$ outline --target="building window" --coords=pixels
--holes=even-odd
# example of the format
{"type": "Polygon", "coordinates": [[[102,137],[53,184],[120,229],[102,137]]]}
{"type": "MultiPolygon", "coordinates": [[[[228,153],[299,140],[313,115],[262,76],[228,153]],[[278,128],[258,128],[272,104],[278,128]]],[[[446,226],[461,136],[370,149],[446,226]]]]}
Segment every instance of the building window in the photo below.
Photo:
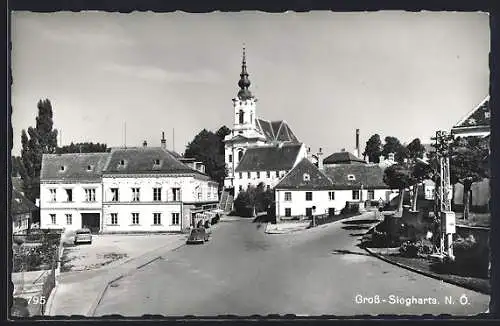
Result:
{"type": "Polygon", "coordinates": [[[306,201],[312,201],[312,192],[307,192],[305,193],[306,201]]]}
{"type": "Polygon", "coordinates": [[[368,190],[367,193],[368,200],[373,200],[375,198],[374,194],[374,190],[368,190]]]}
{"type": "Polygon", "coordinates": [[[354,181],[355,180],[355,176],[352,174],[350,174],[347,176],[349,181],[354,181]]]}
{"type": "Polygon", "coordinates": [[[50,193],[50,201],[52,202],[56,202],[57,197],[56,194],[57,194],[56,189],[49,189],[50,193]]]}
{"type": "Polygon", "coordinates": [[[72,189],[65,189],[66,193],[66,200],[67,202],[71,202],[73,201],[72,194],[72,189]]]}
{"type": "Polygon", "coordinates": [[[241,161],[243,154],[243,150],[239,150],[238,153],[238,162],[241,161]]]}
{"type": "Polygon", "coordinates": [[[172,213],[172,225],[179,225],[179,215],[181,214],[177,213],[172,213]]]}
{"type": "Polygon", "coordinates": [[[239,172],[239,178],[242,179],[243,177],[241,172],[239,172]]]}
{"type": "Polygon", "coordinates": [[[119,201],[119,189],[117,188],[110,188],[112,196],[111,201],[115,202],[119,201]]]}
{"type": "Polygon", "coordinates": [[[279,178],[279,171],[276,171],[275,174],[276,178],[279,178]]]}
{"type": "Polygon", "coordinates": [[[269,178],[270,178],[270,171],[266,171],[266,177],[269,178]]]}
{"type": "Polygon", "coordinates": [[[232,155],[230,154],[228,158],[228,160],[231,164],[232,162],[232,155]]]}
{"type": "Polygon", "coordinates": [[[285,201],[290,201],[292,200],[292,196],[291,192],[285,192],[285,201]]]}
{"type": "Polygon", "coordinates": [[[360,198],[360,191],[358,190],[353,190],[352,193],[352,199],[355,200],[359,200],[360,198]]]}
{"type": "Polygon", "coordinates": [[[202,192],[200,192],[202,191],[198,192],[197,196],[198,200],[201,200],[202,198],[202,192]]]}
{"type": "Polygon", "coordinates": [[[257,176],[257,179],[260,179],[260,172],[258,172],[260,171],[256,172],[257,176]]]}
{"type": "Polygon", "coordinates": [[[140,201],[140,188],[132,188],[132,201],[140,201]]]}
{"type": "Polygon", "coordinates": [[[154,165],[157,166],[161,165],[160,164],[160,160],[159,159],[155,159],[154,161],[154,165]]]}
{"type": "Polygon", "coordinates": [[[51,222],[51,224],[56,224],[56,214],[50,214],[51,222]]]}
{"type": "Polygon", "coordinates": [[[125,165],[125,161],[124,160],[120,160],[119,164],[120,166],[124,166],[125,165]]]}
{"type": "Polygon", "coordinates": [[[72,214],[66,214],[66,224],[68,225],[72,225],[72,214]]]}
{"type": "Polygon", "coordinates": [[[269,191],[270,191],[270,185],[266,185],[266,190],[269,191]]]}
{"type": "Polygon", "coordinates": [[[310,175],[308,173],[304,173],[303,176],[303,181],[310,181],[310,175]]]}
{"type": "Polygon", "coordinates": [[[180,188],[172,188],[173,200],[174,201],[180,201],[180,188]]]}
{"type": "Polygon", "coordinates": [[[65,167],[64,166],[60,166],[60,171],[63,172],[65,171],[65,167]]]}
{"type": "Polygon", "coordinates": [[[96,201],[95,197],[96,189],[94,188],[88,188],[86,189],[85,190],[85,201],[88,202],[94,202],[96,201]]]}
{"type": "Polygon", "coordinates": [[[239,110],[239,124],[243,124],[244,122],[244,114],[243,110],[239,110]]]}
{"type": "Polygon", "coordinates": [[[308,217],[311,217],[313,215],[312,212],[312,208],[306,208],[306,214],[304,214],[308,217]]]}
{"type": "Polygon", "coordinates": [[[238,189],[240,190],[238,191],[242,191],[243,189],[242,185],[239,185],[238,189]]]}
{"type": "Polygon", "coordinates": [[[87,166],[87,171],[91,171],[92,170],[92,166],[90,165],[87,166]]]}
{"type": "Polygon", "coordinates": [[[291,208],[285,208],[285,217],[291,217],[291,208]]]}
{"type": "Polygon", "coordinates": [[[328,208],[328,215],[330,216],[334,216],[335,214],[335,208],[328,208]]]}
{"type": "Polygon", "coordinates": [[[112,213],[110,214],[111,218],[111,221],[110,221],[112,225],[118,225],[118,214],[116,213],[112,213]]]}
{"type": "Polygon", "coordinates": [[[138,225],[139,223],[139,213],[132,213],[132,224],[134,225],[138,225]]]}
{"type": "Polygon", "coordinates": [[[153,188],[153,200],[156,201],[161,201],[161,188],[153,188]]]}
{"type": "Polygon", "coordinates": [[[153,213],[153,221],[154,225],[161,225],[161,213],[153,213]]]}
{"type": "Polygon", "coordinates": [[[335,200],[335,195],[334,191],[330,191],[328,192],[329,196],[329,200],[335,200]]]}
{"type": "Polygon", "coordinates": [[[251,172],[247,172],[247,176],[249,180],[251,177],[251,172]]]}

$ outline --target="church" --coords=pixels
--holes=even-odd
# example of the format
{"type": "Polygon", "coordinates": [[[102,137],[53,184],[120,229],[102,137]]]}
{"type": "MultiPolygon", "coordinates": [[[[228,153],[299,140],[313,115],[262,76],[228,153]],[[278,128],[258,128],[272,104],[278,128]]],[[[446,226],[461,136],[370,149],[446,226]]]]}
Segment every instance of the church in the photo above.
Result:
{"type": "Polygon", "coordinates": [[[225,137],[225,162],[228,174],[224,182],[225,193],[222,197],[232,197],[229,193],[234,194],[235,199],[239,191],[247,189],[249,185],[258,186],[262,181],[267,189],[274,187],[285,175],[289,171],[299,163],[302,158],[308,157],[305,145],[299,141],[286,121],[282,120],[276,121],[269,121],[258,117],[256,109],[257,98],[249,90],[251,84],[247,70],[245,50],[244,48],[240,78],[238,83],[239,89],[237,97],[232,100],[234,123],[230,134],[225,137]]]}

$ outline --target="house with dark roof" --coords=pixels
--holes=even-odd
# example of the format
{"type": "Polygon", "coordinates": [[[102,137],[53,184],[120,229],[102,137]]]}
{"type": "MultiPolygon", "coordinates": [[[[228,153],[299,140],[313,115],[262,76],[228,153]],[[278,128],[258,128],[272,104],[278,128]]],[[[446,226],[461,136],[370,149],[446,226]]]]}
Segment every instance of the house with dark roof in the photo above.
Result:
{"type": "MultiPolygon", "coordinates": [[[[238,85],[240,89],[236,98],[233,99],[233,113],[234,123],[230,134],[225,137],[225,160],[228,173],[224,183],[225,191],[234,190],[234,197],[238,191],[245,188],[250,184],[264,182],[270,186],[276,183],[282,172],[291,169],[298,160],[296,156],[292,158],[289,154],[302,145],[286,121],[282,120],[270,121],[258,117],[256,113],[256,106],[257,100],[249,89],[251,83],[248,77],[245,52],[243,48],[243,57],[240,78],[238,85]],[[263,157],[264,152],[279,160],[279,164],[268,167],[270,160],[263,157]],[[289,145],[284,151],[276,146],[289,145]],[[266,149],[260,150],[261,147],[266,149]]],[[[300,155],[306,155],[305,149],[300,155]]]]}
{"type": "Polygon", "coordinates": [[[348,203],[357,203],[362,205],[367,201],[379,201],[388,202],[397,196],[397,192],[390,189],[383,181],[383,170],[377,164],[348,164],[334,164],[317,167],[307,159],[303,159],[275,186],[276,214],[278,220],[316,215],[329,214],[327,215],[339,214],[348,203]]]}
{"type": "Polygon", "coordinates": [[[155,232],[182,231],[195,224],[194,217],[197,213],[215,208],[218,202],[218,184],[210,179],[201,163],[186,158],[166,149],[162,141],[162,147],[142,147],[112,148],[109,153],[99,153],[45,154],[42,159],[40,200],[41,208],[41,228],[76,229],[87,227],[94,232],[112,233],[117,232],[155,232]]]}
{"type": "Polygon", "coordinates": [[[38,208],[37,206],[24,196],[22,192],[17,189],[13,184],[11,196],[10,214],[12,218],[13,228],[13,234],[24,233],[28,230],[33,219],[33,214],[38,208]]]}
{"type": "Polygon", "coordinates": [[[481,103],[480,103],[463,117],[452,127],[451,132],[452,135],[462,137],[468,137],[472,136],[481,137],[489,137],[490,133],[490,113],[489,96],[486,96],[481,103]]]}

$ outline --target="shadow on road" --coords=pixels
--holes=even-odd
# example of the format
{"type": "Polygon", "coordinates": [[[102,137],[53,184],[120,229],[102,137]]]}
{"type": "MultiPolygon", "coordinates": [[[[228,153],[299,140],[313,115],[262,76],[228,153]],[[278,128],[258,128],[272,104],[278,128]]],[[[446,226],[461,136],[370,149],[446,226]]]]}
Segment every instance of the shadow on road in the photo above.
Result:
{"type": "Polygon", "coordinates": [[[366,230],[370,228],[372,226],[366,225],[349,225],[351,226],[346,226],[342,227],[342,229],[347,230],[366,230]]]}
{"type": "Polygon", "coordinates": [[[371,255],[365,252],[356,252],[348,250],[335,250],[331,252],[331,254],[344,255],[352,254],[353,255],[358,255],[369,256],[371,255]]]}
{"type": "Polygon", "coordinates": [[[357,236],[364,236],[367,234],[365,233],[350,233],[350,236],[356,237],[357,236]]]}
{"type": "Polygon", "coordinates": [[[364,219],[360,220],[353,220],[341,222],[344,224],[351,225],[366,224],[370,224],[375,223],[380,221],[376,219],[364,219]]]}
{"type": "Polygon", "coordinates": [[[266,214],[265,215],[261,215],[256,217],[253,221],[253,223],[263,223],[274,222],[275,220],[274,218],[270,217],[266,214]]]}

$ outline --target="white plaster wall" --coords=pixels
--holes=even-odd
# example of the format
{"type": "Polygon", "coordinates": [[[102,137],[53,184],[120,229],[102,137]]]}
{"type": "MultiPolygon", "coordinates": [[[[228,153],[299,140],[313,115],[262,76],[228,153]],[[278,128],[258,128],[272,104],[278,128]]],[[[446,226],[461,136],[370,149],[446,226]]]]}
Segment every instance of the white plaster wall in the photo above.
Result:
{"type": "Polygon", "coordinates": [[[47,209],[41,210],[40,214],[41,228],[54,228],[59,229],[64,228],[70,230],[76,230],[82,228],[82,222],[81,213],[99,213],[102,218],[102,209],[83,210],[79,208],[65,208],[63,209],[47,209]],[[66,214],[72,214],[72,224],[68,225],[67,222],[66,214]],[[56,214],[56,224],[52,224],[50,214],[56,214]]]}
{"type": "Polygon", "coordinates": [[[242,178],[239,177],[239,173],[237,171],[234,179],[235,193],[235,199],[239,192],[239,186],[241,185],[243,190],[247,190],[249,182],[252,186],[256,186],[262,182],[265,184],[265,188],[268,184],[272,189],[283,177],[287,171],[279,171],[279,177],[276,177],[276,171],[270,171],[270,178],[267,177],[267,171],[260,171],[260,178],[257,178],[257,172],[253,170],[250,174],[250,178],[248,178],[248,172],[242,172],[242,178]]]}
{"type": "Polygon", "coordinates": [[[181,205],[180,203],[165,204],[148,204],[144,203],[140,204],[125,204],[118,203],[114,204],[103,204],[103,232],[122,232],[145,231],[181,231],[181,223],[182,218],[181,205]],[[153,213],[161,213],[161,225],[154,225],[153,220],[153,213]],[[139,213],[139,225],[132,225],[132,213],[139,213]],[[172,225],[172,213],[179,213],[179,225],[172,225]],[[117,213],[118,221],[118,225],[111,225],[111,213],[117,213]]]}

